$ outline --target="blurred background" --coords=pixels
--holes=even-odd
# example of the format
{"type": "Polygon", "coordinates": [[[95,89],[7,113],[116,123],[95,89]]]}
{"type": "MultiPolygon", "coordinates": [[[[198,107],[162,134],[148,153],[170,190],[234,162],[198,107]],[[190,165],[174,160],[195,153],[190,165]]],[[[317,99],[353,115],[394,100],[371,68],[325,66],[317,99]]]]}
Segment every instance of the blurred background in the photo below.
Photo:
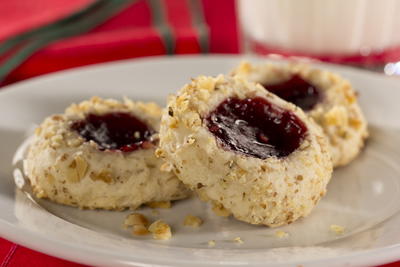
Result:
{"type": "Polygon", "coordinates": [[[400,36],[396,33],[400,25],[400,2],[395,0],[302,0],[298,1],[288,0],[240,0],[237,8],[244,35],[242,39],[247,42],[248,49],[257,53],[275,53],[290,56],[310,57],[325,61],[369,67],[377,66],[392,61],[397,61],[399,57],[400,36]]]}
{"type": "Polygon", "coordinates": [[[289,0],[118,0],[37,0],[33,1],[17,0],[0,0],[0,72],[0,83],[4,85],[47,73],[79,66],[122,59],[169,54],[228,53],[251,53],[289,57],[304,57],[337,63],[349,64],[394,74],[400,73],[399,64],[395,64],[400,58],[400,36],[396,32],[400,25],[400,2],[396,0],[303,0],[299,1],[289,0]]]}
{"type": "Polygon", "coordinates": [[[217,1],[209,0],[37,0],[33,1],[17,0],[0,0],[0,52],[0,79],[4,85],[46,73],[78,66],[123,59],[139,57],[172,54],[218,53],[239,53],[238,34],[234,0],[221,0],[217,1]]]}

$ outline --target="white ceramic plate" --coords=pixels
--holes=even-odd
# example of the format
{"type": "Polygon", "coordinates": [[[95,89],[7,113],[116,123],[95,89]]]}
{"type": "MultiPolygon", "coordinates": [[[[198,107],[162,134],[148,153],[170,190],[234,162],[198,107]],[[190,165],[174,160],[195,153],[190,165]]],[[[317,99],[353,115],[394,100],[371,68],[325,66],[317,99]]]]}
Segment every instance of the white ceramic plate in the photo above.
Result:
{"type": "Polygon", "coordinates": [[[340,73],[351,81],[360,93],[361,104],[370,123],[371,136],[363,153],[349,166],[336,170],[328,189],[328,193],[309,217],[279,229],[290,234],[285,238],[278,238],[275,234],[277,230],[249,225],[230,218],[215,217],[206,204],[194,199],[178,202],[169,210],[161,210],[158,216],[145,208],[140,211],[152,218],[161,218],[171,224],[174,231],[173,238],[168,241],[156,241],[149,238],[135,238],[120,226],[128,212],[86,211],[33,199],[14,187],[12,158],[17,148],[32,128],[50,114],[63,112],[64,108],[70,104],[94,96],[120,98],[124,95],[138,100],[154,100],[164,105],[166,95],[177,90],[192,77],[201,74],[220,74],[228,71],[242,59],[234,56],[211,56],[206,57],[165,57],[118,62],[76,69],[42,77],[10,86],[0,91],[0,142],[1,146],[0,169],[0,236],[45,253],[86,264],[116,266],[224,266],[228,265],[273,266],[344,266],[359,266],[381,264],[400,259],[400,117],[400,80],[373,73],[337,66],[323,65],[321,66],[340,73]],[[182,219],[189,213],[202,217],[206,223],[198,229],[182,227],[182,219]],[[329,229],[332,224],[345,226],[345,233],[339,236],[329,229]],[[210,248],[207,244],[209,240],[216,240],[216,247],[210,248]],[[241,244],[233,242],[234,237],[239,237],[245,242],[241,244]]]}

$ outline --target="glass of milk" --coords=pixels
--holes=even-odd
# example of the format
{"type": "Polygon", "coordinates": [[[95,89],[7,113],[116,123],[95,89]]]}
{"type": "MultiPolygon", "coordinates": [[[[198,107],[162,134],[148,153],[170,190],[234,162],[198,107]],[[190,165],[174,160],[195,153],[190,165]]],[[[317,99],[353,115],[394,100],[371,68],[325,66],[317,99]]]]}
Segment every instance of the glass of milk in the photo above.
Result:
{"type": "Polygon", "coordinates": [[[371,63],[385,63],[379,61],[400,61],[400,0],[237,0],[237,7],[242,31],[243,47],[248,51],[264,54],[269,54],[273,53],[290,56],[305,56],[333,62],[366,64],[371,63]]]}

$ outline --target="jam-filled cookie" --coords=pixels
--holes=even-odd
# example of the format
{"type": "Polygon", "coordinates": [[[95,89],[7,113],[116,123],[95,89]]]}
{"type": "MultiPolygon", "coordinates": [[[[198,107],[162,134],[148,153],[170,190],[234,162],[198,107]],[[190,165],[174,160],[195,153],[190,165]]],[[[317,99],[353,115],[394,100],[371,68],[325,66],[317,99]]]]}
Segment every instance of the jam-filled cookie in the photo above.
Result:
{"type": "Polygon", "coordinates": [[[104,100],[94,96],[91,100],[69,106],[63,114],[50,116],[37,128],[25,162],[25,169],[35,194],[39,197],[49,199],[59,203],[86,208],[120,209],[129,208],[136,208],[144,203],[152,201],[166,201],[184,198],[187,194],[187,190],[174,174],[162,167],[163,162],[155,157],[154,153],[158,143],[158,131],[160,122],[161,110],[155,103],[133,102],[125,98],[123,103],[112,99],[104,100]]]}
{"type": "Polygon", "coordinates": [[[367,123],[361,110],[358,104],[356,94],[350,83],[339,76],[330,72],[318,69],[314,69],[307,65],[301,64],[291,64],[287,65],[269,64],[252,65],[248,63],[243,63],[233,71],[233,74],[244,77],[253,82],[259,83],[269,91],[290,102],[300,107],[320,125],[328,138],[331,150],[334,166],[339,166],[346,165],[358,155],[364,144],[365,139],[368,135],[367,127],[367,123]]]}
{"type": "Polygon", "coordinates": [[[238,77],[225,77],[221,75],[215,78],[201,76],[193,80],[168,100],[167,107],[163,114],[160,129],[160,147],[155,153],[169,162],[177,175],[185,184],[198,193],[201,199],[210,201],[215,205],[214,210],[231,212],[237,219],[254,224],[262,224],[270,226],[278,226],[291,223],[301,217],[307,216],[325,193],[327,184],[330,179],[332,171],[332,164],[326,140],[320,128],[299,108],[268,92],[261,86],[238,77]]]}

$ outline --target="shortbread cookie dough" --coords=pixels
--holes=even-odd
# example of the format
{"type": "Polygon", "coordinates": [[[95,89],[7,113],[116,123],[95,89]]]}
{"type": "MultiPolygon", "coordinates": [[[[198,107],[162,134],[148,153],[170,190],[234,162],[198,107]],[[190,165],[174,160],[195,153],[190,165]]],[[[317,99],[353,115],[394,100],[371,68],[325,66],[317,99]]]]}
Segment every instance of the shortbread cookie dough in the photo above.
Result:
{"type": "Polygon", "coordinates": [[[161,160],[156,158],[154,154],[158,141],[157,133],[159,128],[161,110],[155,103],[142,103],[124,99],[123,103],[112,99],[104,100],[94,96],[90,101],[85,101],[79,104],[74,104],[67,108],[64,114],[50,116],[37,128],[25,162],[25,170],[37,197],[49,199],[59,203],[91,209],[95,208],[112,209],[136,208],[144,203],[155,201],[166,201],[184,198],[187,194],[187,190],[172,172],[165,169],[161,160]]]}
{"type": "Polygon", "coordinates": [[[347,164],[355,158],[360,152],[368,135],[366,120],[358,104],[356,94],[350,83],[339,76],[330,72],[318,69],[314,69],[307,65],[301,64],[291,64],[287,65],[269,64],[252,65],[249,63],[243,63],[233,71],[233,75],[238,75],[251,81],[259,83],[264,86],[267,90],[276,94],[282,98],[299,106],[319,124],[328,138],[332,155],[334,166],[342,166],[347,164]]]}
{"type": "Polygon", "coordinates": [[[215,78],[200,76],[182,88],[177,94],[170,97],[163,115],[160,130],[160,148],[155,152],[158,156],[164,158],[182,181],[189,187],[197,192],[201,199],[211,201],[215,206],[230,212],[238,219],[253,224],[262,224],[270,226],[278,226],[291,223],[301,217],[307,216],[326,192],[326,187],[332,172],[332,163],[326,139],[321,130],[301,109],[268,92],[261,86],[238,77],[225,77],[221,75],[215,78]]]}

